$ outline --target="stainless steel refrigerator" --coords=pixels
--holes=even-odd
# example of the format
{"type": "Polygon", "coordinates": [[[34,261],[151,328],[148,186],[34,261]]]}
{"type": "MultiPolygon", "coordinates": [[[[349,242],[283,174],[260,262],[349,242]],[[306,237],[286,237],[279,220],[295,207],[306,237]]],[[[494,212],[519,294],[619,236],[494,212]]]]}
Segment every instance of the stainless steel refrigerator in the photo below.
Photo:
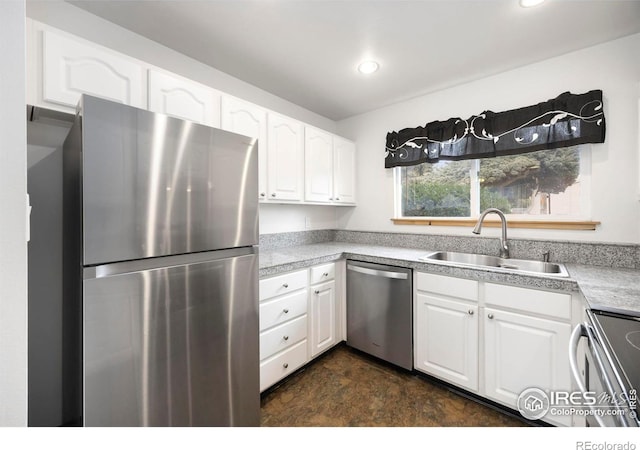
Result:
{"type": "Polygon", "coordinates": [[[64,374],[63,399],[66,422],[76,422],[88,426],[259,426],[259,398],[257,148],[255,139],[171,117],[84,95],[63,150],[64,216],[64,374]]]}

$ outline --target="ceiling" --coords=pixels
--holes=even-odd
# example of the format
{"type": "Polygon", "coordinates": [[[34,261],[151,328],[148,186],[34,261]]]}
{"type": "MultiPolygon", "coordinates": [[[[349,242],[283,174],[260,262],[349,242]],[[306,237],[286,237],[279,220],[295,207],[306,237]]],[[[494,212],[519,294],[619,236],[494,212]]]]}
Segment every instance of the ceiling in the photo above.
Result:
{"type": "Polygon", "coordinates": [[[420,95],[559,55],[616,38],[640,32],[640,1],[590,0],[550,0],[537,7],[526,9],[519,6],[517,0],[460,0],[384,1],[272,0],[144,1],[85,0],[69,2],[83,9],[328,118],[339,120],[420,95]],[[376,74],[365,76],[356,71],[358,63],[366,59],[375,59],[382,65],[376,74]]]}

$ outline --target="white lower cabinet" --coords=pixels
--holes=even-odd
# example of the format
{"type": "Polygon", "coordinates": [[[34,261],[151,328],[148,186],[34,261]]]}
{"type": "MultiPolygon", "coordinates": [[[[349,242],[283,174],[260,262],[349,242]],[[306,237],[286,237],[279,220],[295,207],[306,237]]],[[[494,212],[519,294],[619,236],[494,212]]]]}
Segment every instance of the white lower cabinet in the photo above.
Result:
{"type": "MultiPolygon", "coordinates": [[[[484,308],[484,354],[485,396],[517,410],[517,401],[521,392],[530,387],[536,387],[546,392],[562,390],[566,392],[571,389],[570,374],[568,359],[568,346],[571,330],[570,324],[538,317],[491,308],[484,308]]],[[[547,417],[543,420],[564,425],[571,425],[571,416],[547,417]]]]}
{"type": "Polygon", "coordinates": [[[415,317],[417,329],[415,344],[415,368],[475,392],[478,388],[478,324],[477,305],[465,303],[448,299],[432,294],[418,292],[415,302],[415,317]]]}
{"type": "Polygon", "coordinates": [[[311,337],[310,342],[310,356],[313,357],[328,349],[337,343],[336,336],[336,290],[334,281],[332,281],[312,286],[310,292],[311,313],[310,328],[311,337]]]}
{"type": "Polygon", "coordinates": [[[307,342],[308,326],[308,270],[306,269],[259,280],[259,293],[260,303],[259,307],[260,339],[260,384],[261,392],[294,371],[308,361],[308,346],[307,342]]]}
{"type": "MultiPolygon", "coordinates": [[[[415,272],[414,315],[415,368],[513,409],[517,409],[518,396],[527,388],[536,387],[548,393],[552,391],[570,391],[572,387],[567,351],[571,330],[572,298],[570,294],[538,290],[415,272]]],[[[572,416],[554,416],[547,414],[542,420],[557,425],[572,426],[572,416]]]]}
{"type": "Polygon", "coordinates": [[[261,333],[260,338],[260,359],[262,360],[276,353],[286,349],[294,344],[302,341],[307,338],[307,318],[303,316],[261,333]]]}
{"type": "Polygon", "coordinates": [[[262,392],[290,374],[313,358],[337,344],[340,340],[338,331],[342,324],[339,318],[342,310],[341,295],[344,277],[341,273],[344,269],[342,261],[315,266],[310,268],[261,279],[259,283],[260,344],[260,383],[262,392]]]}
{"type": "Polygon", "coordinates": [[[259,317],[260,329],[264,330],[271,327],[285,322],[302,315],[306,315],[307,311],[307,293],[306,288],[292,293],[282,295],[274,299],[269,299],[261,303],[259,309],[259,317]]]}
{"type": "Polygon", "coordinates": [[[261,392],[292,373],[308,361],[307,354],[307,341],[303,340],[285,351],[276,354],[271,357],[261,361],[260,368],[260,390],[261,392]]]}

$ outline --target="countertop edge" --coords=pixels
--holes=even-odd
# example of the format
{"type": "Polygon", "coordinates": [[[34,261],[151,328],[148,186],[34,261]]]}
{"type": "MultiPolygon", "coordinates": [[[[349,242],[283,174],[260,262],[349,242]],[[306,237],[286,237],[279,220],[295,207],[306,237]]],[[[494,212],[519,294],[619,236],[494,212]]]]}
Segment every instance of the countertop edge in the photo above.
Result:
{"type": "Polygon", "coordinates": [[[627,288],[627,278],[640,276],[640,271],[633,269],[620,269],[564,263],[569,273],[569,277],[558,277],[525,273],[514,273],[503,269],[475,267],[462,267],[441,263],[422,261],[417,258],[429,252],[428,250],[373,246],[360,244],[330,242],[330,243],[313,244],[270,250],[261,253],[268,262],[260,261],[259,278],[268,277],[342,259],[356,259],[362,261],[397,266],[441,275],[534,288],[579,293],[584,297],[589,308],[611,310],[634,315],[640,315],[640,291],[632,286],[627,288]],[[283,262],[271,261],[278,255],[283,262]]]}

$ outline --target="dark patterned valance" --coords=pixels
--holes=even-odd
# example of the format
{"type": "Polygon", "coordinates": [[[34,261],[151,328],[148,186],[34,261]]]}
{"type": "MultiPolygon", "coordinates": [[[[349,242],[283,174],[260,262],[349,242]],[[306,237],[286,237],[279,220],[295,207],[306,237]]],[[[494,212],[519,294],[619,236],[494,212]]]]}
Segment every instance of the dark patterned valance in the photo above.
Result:
{"type": "Polygon", "coordinates": [[[441,159],[448,160],[474,159],[517,154],[569,146],[586,143],[603,143],[605,138],[605,123],[601,90],[594,90],[584,94],[573,94],[566,92],[551,100],[530,106],[498,113],[487,111],[466,120],[458,118],[432,122],[423,127],[411,128],[387,133],[385,167],[416,165],[425,162],[436,162],[441,159]]]}

